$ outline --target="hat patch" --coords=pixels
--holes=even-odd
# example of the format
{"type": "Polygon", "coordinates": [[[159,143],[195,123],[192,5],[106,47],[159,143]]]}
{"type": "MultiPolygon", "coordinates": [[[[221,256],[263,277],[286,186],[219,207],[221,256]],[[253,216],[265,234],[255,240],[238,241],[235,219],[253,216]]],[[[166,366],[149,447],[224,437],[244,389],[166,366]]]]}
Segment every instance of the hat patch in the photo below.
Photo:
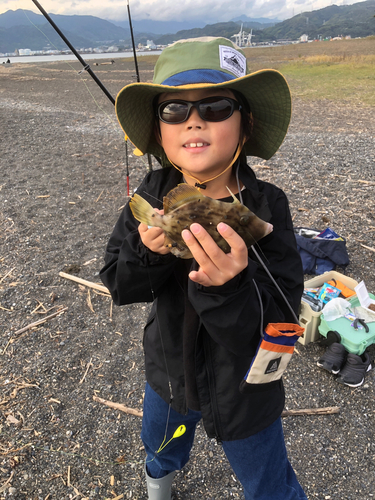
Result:
{"type": "Polygon", "coordinates": [[[225,70],[229,71],[237,77],[241,77],[246,75],[246,57],[238,51],[231,47],[223,45],[219,45],[220,63],[220,67],[225,70]]]}

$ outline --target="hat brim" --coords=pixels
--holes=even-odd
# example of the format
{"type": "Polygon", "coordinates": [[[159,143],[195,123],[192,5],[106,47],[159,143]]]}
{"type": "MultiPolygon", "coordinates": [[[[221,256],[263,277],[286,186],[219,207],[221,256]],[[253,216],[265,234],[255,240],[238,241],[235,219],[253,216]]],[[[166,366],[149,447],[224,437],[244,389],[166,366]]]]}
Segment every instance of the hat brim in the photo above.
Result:
{"type": "Polygon", "coordinates": [[[241,92],[248,101],[254,120],[252,137],[244,146],[244,152],[249,156],[257,156],[266,160],[272,157],[279,148],[283,141],[287,132],[291,116],[291,97],[289,87],[283,75],[276,70],[269,69],[258,71],[233,80],[217,84],[203,84],[185,85],[174,87],[149,83],[135,83],[125,86],[117,95],[115,107],[118,120],[122,128],[134,145],[145,154],[149,153],[159,158],[163,156],[163,151],[155,136],[155,118],[153,106],[153,101],[156,96],[163,93],[171,93],[194,89],[227,89],[241,92]]]}

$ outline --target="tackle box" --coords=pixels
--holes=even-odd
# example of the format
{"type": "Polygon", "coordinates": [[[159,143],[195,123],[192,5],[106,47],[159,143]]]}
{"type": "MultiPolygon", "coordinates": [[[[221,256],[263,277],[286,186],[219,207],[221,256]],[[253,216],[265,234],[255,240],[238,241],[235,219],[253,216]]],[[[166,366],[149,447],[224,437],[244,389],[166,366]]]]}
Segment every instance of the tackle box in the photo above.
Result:
{"type": "MultiPolygon", "coordinates": [[[[324,319],[324,312],[321,317],[321,321],[318,329],[321,335],[327,338],[327,332],[331,330],[336,331],[340,334],[341,339],[340,343],[345,347],[347,351],[354,354],[361,355],[368,346],[375,343],[375,313],[374,316],[374,320],[366,323],[369,329],[367,333],[363,327],[356,330],[353,325],[353,321],[343,317],[337,319],[329,322],[324,319]]],[[[360,302],[357,296],[353,296],[349,301],[353,308],[360,306],[360,302]]],[[[369,293],[369,297],[373,300],[375,296],[369,293]]]]}
{"type": "MultiPolygon", "coordinates": [[[[311,342],[318,340],[320,336],[320,333],[318,329],[320,322],[322,311],[317,312],[313,311],[309,305],[302,300],[299,315],[299,319],[301,327],[305,328],[304,334],[298,339],[300,343],[305,345],[311,342]]],[[[334,279],[342,283],[352,290],[358,285],[357,281],[336,271],[330,271],[317,276],[309,280],[305,281],[304,286],[306,288],[316,288],[322,286],[324,283],[334,279]]]]}

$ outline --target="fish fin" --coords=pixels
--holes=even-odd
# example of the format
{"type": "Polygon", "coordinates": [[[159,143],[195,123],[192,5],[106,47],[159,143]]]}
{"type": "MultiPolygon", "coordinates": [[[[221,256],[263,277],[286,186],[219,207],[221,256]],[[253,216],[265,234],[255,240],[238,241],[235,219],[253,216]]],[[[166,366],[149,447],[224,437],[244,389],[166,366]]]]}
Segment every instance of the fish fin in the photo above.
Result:
{"type": "Polygon", "coordinates": [[[129,203],[130,208],[135,219],[149,226],[154,226],[153,215],[156,213],[152,206],[143,198],[139,194],[134,194],[129,203]]]}
{"type": "Polygon", "coordinates": [[[237,198],[232,192],[227,185],[226,187],[233,199],[233,203],[238,204],[240,204],[239,200],[237,198]]]}
{"type": "Polygon", "coordinates": [[[163,199],[164,214],[166,214],[170,211],[175,209],[189,202],[193,201],[197,201],[201,199],[204,195],[197,189],[193,186],[186,184],[182,183],[179,184],[166,195],[163,199]]]}

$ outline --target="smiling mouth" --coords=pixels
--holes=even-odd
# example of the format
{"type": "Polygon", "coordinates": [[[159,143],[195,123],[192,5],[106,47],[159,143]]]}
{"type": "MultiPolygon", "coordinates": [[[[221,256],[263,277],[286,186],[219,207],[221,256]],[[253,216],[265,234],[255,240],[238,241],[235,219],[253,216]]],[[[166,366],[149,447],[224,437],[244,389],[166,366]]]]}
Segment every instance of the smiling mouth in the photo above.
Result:
{"type": "Polygon", "coordinates": [[[198,148],[206,146],[210,145],[209,144],[204,142],[198,142],[196,143],[188,143],[183,145],[184,148],[198,148]]]}

